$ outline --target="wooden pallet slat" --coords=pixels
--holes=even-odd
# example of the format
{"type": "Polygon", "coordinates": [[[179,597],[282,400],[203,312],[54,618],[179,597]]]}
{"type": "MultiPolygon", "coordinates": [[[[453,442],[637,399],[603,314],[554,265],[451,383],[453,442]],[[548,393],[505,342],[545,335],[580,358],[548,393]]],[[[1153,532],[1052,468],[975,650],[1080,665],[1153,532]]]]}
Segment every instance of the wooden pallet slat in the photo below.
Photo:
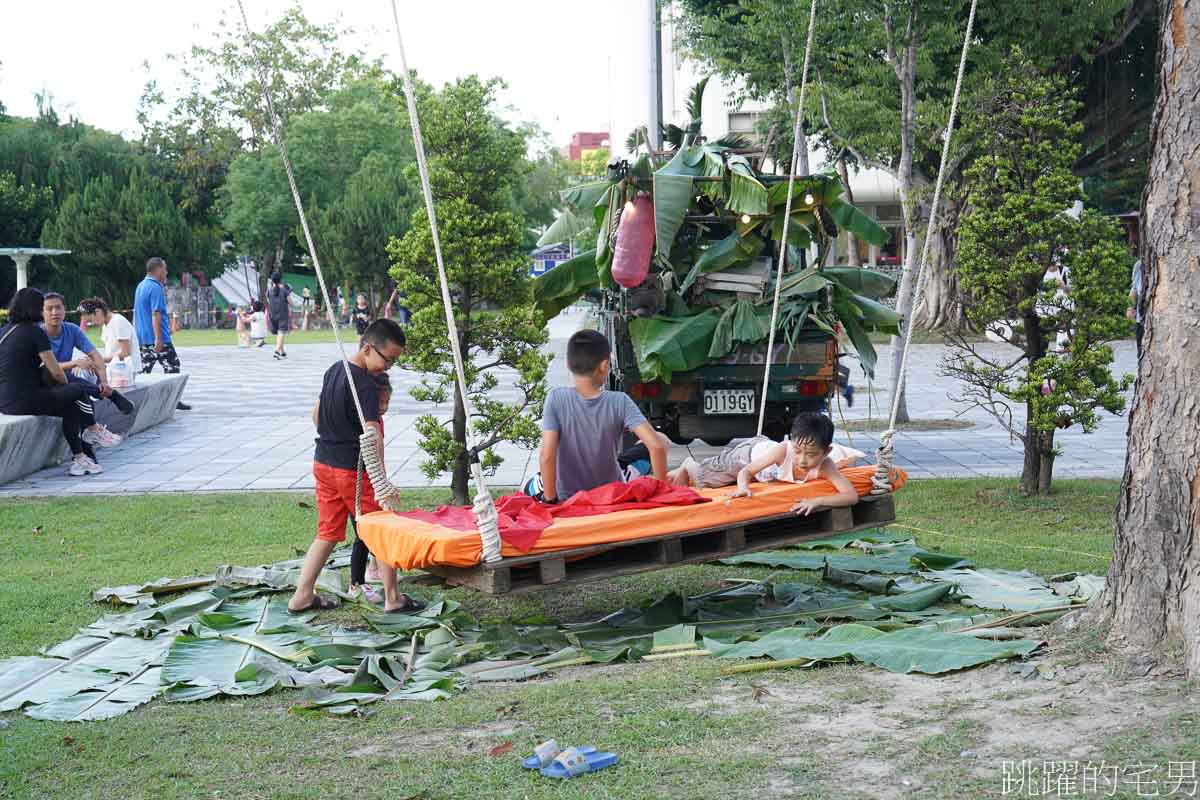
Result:
{"type": "Polygon", "coordinates": [[[491,564],[484,563],[471,568],[431,567],[426,570],[453,585],[467,586],[491,595],[532,591],[551,586],[563,586],[659,569],[668,566],[709,562],[739,554],[786,546],[810,539],[875,527],[895,521],[895,506],[891,495],[862,497],[856,505],[846,508],[826,509],[807,517],[783,514],[737,525],[680,532],[642,539],[629,540],[504,559],[491,564]]]}

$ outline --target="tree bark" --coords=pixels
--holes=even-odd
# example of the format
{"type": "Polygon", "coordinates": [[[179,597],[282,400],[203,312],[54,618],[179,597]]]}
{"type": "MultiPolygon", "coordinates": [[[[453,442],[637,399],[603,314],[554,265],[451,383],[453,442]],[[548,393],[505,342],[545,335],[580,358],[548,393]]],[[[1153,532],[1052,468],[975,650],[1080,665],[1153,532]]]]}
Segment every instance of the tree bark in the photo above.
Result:
{"type": "Polygon", "coordinates": [[[1195,102],[1200,90],[1200,0],[1175,0],[1164,4],[1159,51],[1158,89],[1152,127],[1152,155],[1143,204],[1143,262],[1146,281],[1143,349],[1129,422],[1129,441],[1125,472],[1116,513],[1114,554],[1099,615],[1102,622],[1110,622],[1108,643],[1159,653],[1179,644],[1189,678],[1200,679],[1200,341],[1195,324],[1200,315],[1200,138],[1195,102]]]}
{"type": "MultiPolygon", "coordinates": [[[[906,326],[913,324],[912,313],[914,286],[914,269],[917,262],[919,244],[917,232],[921,217],[919,206],[913,196],[914,182],[913,152],[914,148],[916,105],[916,58],[919,42],[915,30],[917,6],[914,2],[910,8],[904,47],[900,60],[889,42],[889,50],[901,88],[901,122],[900,127],[901,149],[897,176],[905,234],[905,264],[897,297],[896,310],[904,318],[906,326]]],[[[904,351],[904,336],[892,336],[891,342],[890,398],[896,410],[895,423],[910,421],[901,382],[904,351]]],[[[885,22],[890,40],[894,40],[895,32],[890,18],[885,22]]]]}
{"type": "MultiPolygon", "coordinates": [[[[452,489],[455,505],[469,505],[470,473],[471,466],[467,448],[467,427],[470,422],[467,418],[465,403],[455,379],[455,405],[453,423],[453,436],[461,449],[456,461],[452,476],[452,489]]],[[[458,305],[463,320],[458,329],[459,350],[465,361],[470,358],[470,327],[472,300],[470,287],[468,283],[462,287],[458,305]]],[[[450,369],[454,371],[455,367],[451,364],[450,369]]]]}
{"type": "Polygon", "coordinates": [[[1050,494],[1055,457],[1054,446],[1054,430],[1041,432],[1040,443],[1040,456],[1041,462],[1039,466],[1038,485],[1038,494],[1045,495],[1050,494]]]}
{"type": "Polygon", "coordinates": [[[958,221],[962,210],[962,203],[943,195],[938,215],[938,233],[930,244],[929,258],[925,268],[929,273],[921,300],[913,315],[914,324],[925,330],[944,330],[957,331],[965,328],[967,323],[954,267],[958,221]]]}
{"type": "MultiPolygon", "coordinates": [[[[1020,486],[1021,493],[1028,496],[1049,493],[1053,464],[1053,431],[1041,431],[1033,428],[1034,408],[1032,403],[1026,403],[1026,426],[1024,440],[1024,460],[1020,486]]],[[[1024,282],[1024,296],[1030,303],[1030,309],[1022,315],[1023,339],[1026,366],[1032,365],[1046,354],[1040,320],[1031,298],[1036,298],[1040,287],[1040,280],[1028,277],[1024,282]]]]}
{"type": "Polygon", "coordinates": [[[470,467],[468,455],[465,448],[467,422],[463,400],[456,381],[455,383],[454,396],[454,412],[452,424],[452,430],[455,441],[459,443],[462,448],[457,457],[453,471],[451,488],[454,505],[470,505],[469,490],[470,467]]]}
{"type": "MultiPolygon", "coordinates": [[[[845,159],[845,150],[843,150],[835,162],[837,170],[845,191],[845,198],[848,203],[853,204],[854,200],[845,159]]],[[[856,238],[853,234],[847,231],[847,265],[853,267],[861,267],[856,238]]]]}

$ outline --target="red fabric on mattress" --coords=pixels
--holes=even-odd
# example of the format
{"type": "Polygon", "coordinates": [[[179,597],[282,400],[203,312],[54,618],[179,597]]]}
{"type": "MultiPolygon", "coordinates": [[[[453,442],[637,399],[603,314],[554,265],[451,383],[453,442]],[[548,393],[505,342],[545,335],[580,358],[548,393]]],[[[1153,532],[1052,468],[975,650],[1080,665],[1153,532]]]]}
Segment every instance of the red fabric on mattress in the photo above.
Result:
{"type": "MultiPolygon", "coordinates": [[[[501,539],[522,552],[528,552],[533,548],[542,532],[558,517],[582,517],[631,510],[690,505],[711,501],[690,488],[673,486],[652,477],[642,477],[628,483],[615,482],[576,494],[561,504],[544,504],[525,494],[507,495],[496,501],[501,539]]],[[[467,506],[442,506],[432,512],[424,511],[400,512],[398,516],[430,523],[456,530],[472,531],[477,528],[472,508],[467,506]]]]}

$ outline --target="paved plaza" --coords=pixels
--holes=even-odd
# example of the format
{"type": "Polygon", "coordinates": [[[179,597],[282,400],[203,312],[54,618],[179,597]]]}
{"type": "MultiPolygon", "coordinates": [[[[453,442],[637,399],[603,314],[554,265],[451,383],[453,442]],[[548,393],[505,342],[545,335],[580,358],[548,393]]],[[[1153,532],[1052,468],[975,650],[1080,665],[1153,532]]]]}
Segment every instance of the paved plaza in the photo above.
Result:
{"type": "MultiPolygon", "coordinates": [[[[184,398],[194,410],[176,413],[174,420],[127,439],[119,448],[99,451],[105,473],[85,478],[68,478],[64,466],[42,471],[0,487],[0,495],[22,496],[194,491],[273,490],[312,490],[311,463],[314,431],[309,414],[319,392],[322,374],[338,357],[335,344],[290,346],[286,361],[273,360],[270,347],[239,350],[231,331],[230,346],[180,348],[183,369],[190,375],[184,398]]],[[[959,417],[973,426],[959,430],[901,432],[896,441],[896,461],[914,477],[1016,476],[1021,472],[1022,450],[992,418],[975,409],[959,417]]],[[[394,484],[405,487],[431,486],[419,467],[423,455],[416,445],[415,420],[434,407],[412,400],[408,390],[420,383],[417,374],[393,369],[395,393],[385,421],[386,462],[394,484]]],[[[1126,449],[1126,419],[1105,414],[1097,431],[1086,435],[1075,429],[1056,435],[1063,452],[1055,464],[1056,477],[1121,477],[1126,449]]],[[[909,364],[908,407],[913,418],[948,419],[963,411],[953,400],[955,384],[939,375],[938,366],[945,349],[943,345],[916,345],[909,364]]],[[[856,365],[853,382],[859,387],[854,408],[834,409],[834,421],[887,417],[888,347],[880,348],[880,371],[871,390],[856,365]]],[[[570,382],[563,358],[567,338],[587,320],[584,313],[568,312],[551,322],[549,349],[558,354],[549,372],[552,387],[570,382]]],[[[497,486],[516,486],[537,469],[536,453],[504,444],[498,451],[506,460],[492,481],[497,486]]],[[[876,434],[839,432],[837,439],[873,454],[878,442],[876,434]]],[[[1116,343],[1116,372],[1135,371],[1133,342],[1116,343]]],[[[714,450],[700,441],[687,448],[673,448],[670,464],[675,465],[689,452],[700,458],[714,450]]],[[[497,398],[516,397],[510,381],[501,380],[497,398]]],[[[434,483],[447,486],[448,475],[434,483]]]]}

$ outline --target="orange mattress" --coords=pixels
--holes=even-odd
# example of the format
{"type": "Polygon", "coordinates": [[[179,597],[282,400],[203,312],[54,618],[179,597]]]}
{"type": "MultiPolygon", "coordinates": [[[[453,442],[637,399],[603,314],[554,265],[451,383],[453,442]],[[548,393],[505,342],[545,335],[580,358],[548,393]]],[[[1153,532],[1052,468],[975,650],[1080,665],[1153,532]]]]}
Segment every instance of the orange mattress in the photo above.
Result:
{"type": "MultiPolygon", "coordinates": [[[[619,542],[747,522],[788,512],[797,500],[835,493],[832,485],[824,479],[800,484],[776,482],[752,484],[753,497],[724,502],[734,487],[700,490],[701,494],[711,498],[713,502],[692,505],[623,511],[595,516],[559,518],[543,531],[531,550],[523,553],[505,542],[502,546],[503,557],[516,557],[601,544],[619,542]]],[[[387,511],[364,514],[358,521],[358,533],[376,558],[399,569],[410,570],[436,566],[471,567],[480,563],[482,547],[477,531],[463,531],[400,516],[387,511]]],[[[861,466],[841,470],[862,497],[870,492],[875,466],[861,466]]],[[[898,488],[906,481],[906,474],[897,467],[892,476],[893,489],[898,488]]]]}

